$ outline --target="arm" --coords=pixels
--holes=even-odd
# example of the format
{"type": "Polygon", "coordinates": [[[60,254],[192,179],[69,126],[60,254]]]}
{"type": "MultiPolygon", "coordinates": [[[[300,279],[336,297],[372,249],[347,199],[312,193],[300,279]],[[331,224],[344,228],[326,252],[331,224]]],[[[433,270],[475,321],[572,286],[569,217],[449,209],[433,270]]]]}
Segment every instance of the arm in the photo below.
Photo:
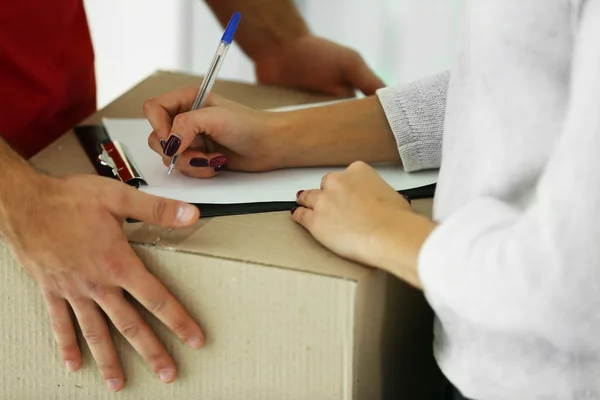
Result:
{"type": "Polygon", "coordinates": [[[26,272],[36,281],[45,300],[57,346],[66,368],[71,372],[77,371],[83,364],[71,314],[72,310],[108,388],[113,391],[119,391],[124,385],[124,378],[106,321],[106,315],[149,364],[160,380],[167,383],[177,378],[175,364],[158,339],[123,294],[124,289],[144,305],[191,347],[198,348],[202,343],[202,332],[186,311],[159,281],[149,273],[129,245],[122,229],[123,220],[128,217],[161,225],[177,227],[189,226],[197,220],[198,214],[196,207],[175,201],[150,196],[111,179],[94,176],[71,177],[60,179],[40,174],[14,152],[0,138],[0,232],[6,239],[11,251],[26,272]],[[165,307],[152,307],[159,304],[165,307]]]}
{"type": "Polygon", "coordinates": [[[214,95],[210,96],[205,108],[181,114],[179,110],[190,108],[197,91],[196,87],[186,87],[148,100],[144,105],[144,112],[154,130],[149,139],[149,144],[163,159],[167,166],[173,154],[182,155],[176,168],[190,176],[201,178],[213,177],[215,172],[206,167],[214,160],[226,161],[229,170],[260,171],[292,167],[345,165],[358,160],[370,163],[383,162],[403,162],[407,171],[439,167],[441,157],[442,137],[448,73],[443,73],[394,89],[379,90],[378,95],[356,100],[350,100],[331,105],[286,112],[269,112],[252,109],[214,95]],[[200,149],[188,149],[200,131],[209,136],[217,145],[217,151],[209,154],[200,149]],[[179,143],[175,152],[167,155],[161,143],[177,139],[179,143]],[[196,167],[190,164],[193,159],[203,161],[196,167]]]}
{"type": "MultiPolygon", "coordinates": [[[[574,336],[585,332],[586,337],[594,333],[598,315],[597,307],[600,258],[600,170],[597,162],[600,145],[600,90],[600,47],[596,46],[600,27],[595,22],[600,15],[600,0],[591,0],[586,3],[578,31],[571,72],[571,92],[561,136],[539,180],[532,203],[525,209],[513,208],[497,198],[481,196],[465,204],[436,228],[420,250],[419,275],[428,298],[441,319],[454,313],[476,324],[510,332],[531,332],[550,338],[553,342],[569,345],[579,342],[574,336]]],[[[401,251],[418,251],[418,246],[411,249],[397,245],[396,249],[386,246],[388,253],[399,257],[401,251]]],[[[416,267],[415,263],[391,267],[400,275],[416,267]]]]}
{"type": "Polygon", "coordinates": [[[277,136],[284,136],[294,143],[296,147],[288,149],[282,160],[285,167],[320,165],[346,165],[358,159],[369,163],[401,161],[406,171],[413,171],[430,168],[439,168],[441,161],[442,141],[446,99],[449,73],[445,72],[396,88],[379,89],[376,97],[344,102],[325,107],[311,108],[281,114],[277,136]]]}
{"type": "Polygon", "coordinates": [[[205,0],[224,26],[235,10],[243,15],[235,38],[245,53],[254,61],[256,74],[258,81],[265,84],[285,86],[326,93],[337,96],[353,97],[356,90],[360,90],[367,95],[371,95],[378,89],[384,86],[383,82],[373,73],[358,53],[350,49],[312,35],[295,6],[292,0],[205,0]]]}
{"type": "Polygon", "coordinates": [[[292,0],[205,0],[221,24],[225,26],[235,11],[242,13],[242,22],[239,26],[236,40],[247,55],[255,61],[265,54],[280,50],[285,43],[310,34],[309,30],[294,4],[292,0]]]}
{"type": "Polygon", "coordinates": [[[389,88],[380,89],[377,94],[394,135],[399,153],[406,171],[414,171],[440,167],[442,148],[446,98],[450,73],[446,71],[399,87],[395,89],[389,88]]]}
{"type": "Polygon", "coordinates": [[[30,201],[34,198],[32,195],[32,187],[34,187],[39,176],[29,164],[12,150],[0,137],[0,232],[3,236],[10,237],[10,228],[9,219],[13,213],[11,211],[23,204],[23,201],[30,201]]]}

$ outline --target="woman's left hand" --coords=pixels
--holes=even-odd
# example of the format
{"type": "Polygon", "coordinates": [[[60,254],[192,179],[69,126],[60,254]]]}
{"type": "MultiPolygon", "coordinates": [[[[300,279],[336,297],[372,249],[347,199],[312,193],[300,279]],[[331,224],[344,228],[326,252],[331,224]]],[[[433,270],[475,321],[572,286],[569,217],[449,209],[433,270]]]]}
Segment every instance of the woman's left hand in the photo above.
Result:
{"type": "Polygon", "coordinates": [[[362,162],[354,162],[345,171],[331,173],[323,177],[320,190],[307,190],[300,192],[297,201],[300,207],[293,211],[293,219],[304,227],[320,242],[333,251],[345,257],[365,263],[365,254],[370,247],[370,243],[390,221],[390,216],[402,212],[410,212],[411,208],[407,200],[386,183],[373,168],[362,162]]]}
{"type": "Polygon", "coordinates": [[[416,261],[421,244],[436,224],[412,212],[411,206],[405,197],[398,193],[383,180],[373,168],[362,162],[355,162],[342,172],[331,173],[323,177],[320,190],[307,190],[299,192],[297,201],[300,206],[292,210],[294,220],[305,228],[323,245],[341,256],[361,263],[388,270],[415,285],[419,286],[416,268],[416,261]]]}

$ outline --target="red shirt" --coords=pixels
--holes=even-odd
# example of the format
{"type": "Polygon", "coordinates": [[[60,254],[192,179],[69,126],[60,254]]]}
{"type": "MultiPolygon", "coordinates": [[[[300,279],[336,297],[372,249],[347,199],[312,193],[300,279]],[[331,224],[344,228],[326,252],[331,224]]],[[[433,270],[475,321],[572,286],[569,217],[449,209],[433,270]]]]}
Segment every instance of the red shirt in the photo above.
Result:
{"type": "Polygon", "coordinates": [[[0,7],[0,135],[18,152],[25,157],[30,157],[67,131],[95,110],[96,102],[94,67],[94,55],[84,7],[82,0],[7,0],[0,7]]]}

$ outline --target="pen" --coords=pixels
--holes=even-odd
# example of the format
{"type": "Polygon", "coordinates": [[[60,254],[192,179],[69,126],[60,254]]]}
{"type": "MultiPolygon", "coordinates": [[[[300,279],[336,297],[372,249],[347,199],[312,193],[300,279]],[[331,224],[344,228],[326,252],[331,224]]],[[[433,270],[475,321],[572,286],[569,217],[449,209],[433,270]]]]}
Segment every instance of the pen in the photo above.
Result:
{"type": "MultiPolygon", "coordinates": [[[[201,84],[196,98],[192,106],[191,111],[202,108],[216,80],[219,71],[229,48],[232,42],[241,17],[240,13],[235,12],[228,23],[216,51],[207,73],[204,78],[201,84]]],[[[177,162],[179,155],[174,155],[171,160],[168,171],[170,175],[177,162]]],[[[202,134],[206,150],[208,151],[207,143],[202,134]]]]}

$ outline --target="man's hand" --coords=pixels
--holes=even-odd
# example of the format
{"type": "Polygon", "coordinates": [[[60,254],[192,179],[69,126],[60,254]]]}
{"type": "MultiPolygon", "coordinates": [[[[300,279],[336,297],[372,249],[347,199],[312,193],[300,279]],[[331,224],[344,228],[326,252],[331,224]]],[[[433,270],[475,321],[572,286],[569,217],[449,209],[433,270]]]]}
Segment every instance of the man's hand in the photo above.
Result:
{"type": "Polygon", "coordinates": [[[255,68],[258,81],[267,84],[291,87],[325,93],[338,96],[353,97],[357,89],[368,95],[373,95],[377,89],[384,87],[384,83],[370,70],[359,54],[352,50],[312,35],[309,29],[292,0],[205,0],[224,27],[235,11],[240,12],[242,16],[235,39],[242,49],[255,63],[255,68]]]}
{"type": "Polygon", "coordinates": [[[36,280],[46,301],[51,324],[61,356],[70,372],[78,370],[81,365],[81,352],[77,344],[72,311],[88,344],[102,376],[110,390],[119,391],[124,385],[123,373],[105,319],[104,313],[145,360],[163,382],[172,382],[176,376],[175,364],[161,343],[129,301],[124,296],[124,291],[131,295],[165,324],[183,341],[195,349],[203,344],[203,332],[172,294],[147,270],[129,245],[122,229],[123,220],[128,217],[158,225],[175,228],[191,225],[198,219],[198,211],[194,206],[148,195],[126,185],[110,179],[90,176],[61,179],[34,175],[35,182],[22,189],[21,201],[12,203],[12,207],[3,214],[3,232],[16,258],[31,277],[36,280]]]}
{"type": "Polygon", "coordinates": [[[291,87],[326,93],[331,95],[353,97],[356,89],[367,95],[373,95],[376,90],[386,86],[370,69],[360,55],[355,51],[324,39],[310,35],[305,35],[292,40],[279,48],[275,48],[272,52],[255,57],[255,70],[258,81],[267,84],[291,87]]]}

